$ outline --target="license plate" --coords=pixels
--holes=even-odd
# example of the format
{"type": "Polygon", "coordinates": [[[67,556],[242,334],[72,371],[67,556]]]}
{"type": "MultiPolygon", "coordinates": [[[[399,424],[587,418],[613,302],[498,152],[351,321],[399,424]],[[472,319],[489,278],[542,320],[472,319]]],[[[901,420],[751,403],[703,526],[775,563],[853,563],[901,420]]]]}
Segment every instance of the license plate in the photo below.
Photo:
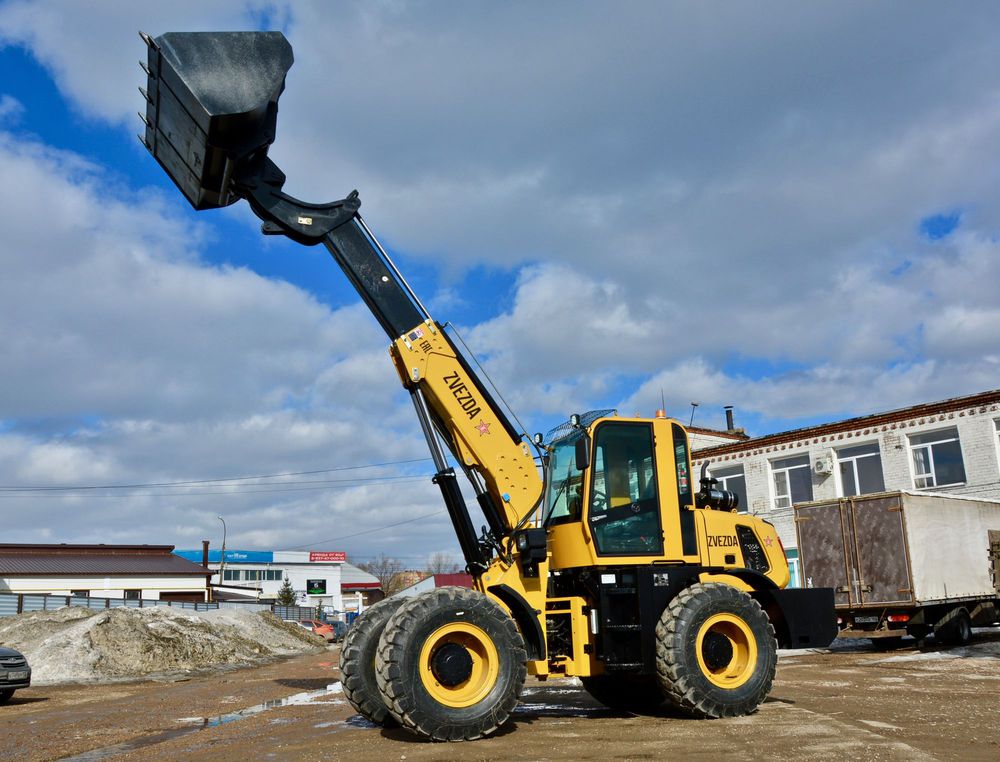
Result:
{"type": "Polygon", "coordinates": [[[28,676],[28,671],[11,671],[7,673],[7,677],[8,681],[17,681],[26,679],[28,676]]]}
{"type": "Polygon", "coordinates": [[[855,623],[879,623],[879,616],[858,616],[854,618],[855,623]]]}

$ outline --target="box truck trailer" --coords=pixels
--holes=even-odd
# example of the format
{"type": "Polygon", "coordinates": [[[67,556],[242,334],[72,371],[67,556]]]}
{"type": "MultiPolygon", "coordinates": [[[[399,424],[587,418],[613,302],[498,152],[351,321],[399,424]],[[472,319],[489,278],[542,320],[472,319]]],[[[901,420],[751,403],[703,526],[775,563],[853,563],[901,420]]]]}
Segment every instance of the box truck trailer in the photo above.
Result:
{"type": "Polygon", "coordinates": [[[794,510],[802,577],[805,587],[833,587],[841,637],[872,638],[877,645],[891,646],[907,634],[921,641],[933,632],[937,640],[964,645],[972,636],[972,626],[988,626],[1000,620],[1000,501],[948,495],[901,491],[798,504],[794,510]]]}

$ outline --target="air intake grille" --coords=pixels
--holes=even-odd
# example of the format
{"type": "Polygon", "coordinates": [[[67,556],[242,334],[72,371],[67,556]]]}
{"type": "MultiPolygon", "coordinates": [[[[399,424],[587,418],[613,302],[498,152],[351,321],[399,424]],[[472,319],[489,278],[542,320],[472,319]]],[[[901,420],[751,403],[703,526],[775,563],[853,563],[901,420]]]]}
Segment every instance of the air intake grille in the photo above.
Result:
{"type": "Polygon", "coordinates": [[[769,571],[770,567],[766,554],[752,529],[744,525],[736,525],[736,531],[746,568],[762,573],[769,571]]]}

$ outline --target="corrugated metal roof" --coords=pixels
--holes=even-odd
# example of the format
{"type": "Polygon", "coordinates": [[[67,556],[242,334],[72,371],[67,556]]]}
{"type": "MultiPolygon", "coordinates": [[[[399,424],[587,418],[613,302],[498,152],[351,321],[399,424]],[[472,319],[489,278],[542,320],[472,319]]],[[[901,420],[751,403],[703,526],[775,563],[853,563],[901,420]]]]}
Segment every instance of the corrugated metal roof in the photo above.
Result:
{"type": "Polygon", "coordinates": [[[120,555],[110,552],[105,554],[92,552],[74,553],[63,551],[56,553],[35,552],[31,553],[21,551],[12,553],[0,549],[0,576],[46,576],[135,575],[203,576],[212,573],[196,564],[169,553],[131,554],[120,555]]]}
{"type": "Polygon", "coordinates": [[[349,563],[343,563],[341,566],[341,589],[372,589],[380,587],[380,583],[378,578],[349,563]]]}

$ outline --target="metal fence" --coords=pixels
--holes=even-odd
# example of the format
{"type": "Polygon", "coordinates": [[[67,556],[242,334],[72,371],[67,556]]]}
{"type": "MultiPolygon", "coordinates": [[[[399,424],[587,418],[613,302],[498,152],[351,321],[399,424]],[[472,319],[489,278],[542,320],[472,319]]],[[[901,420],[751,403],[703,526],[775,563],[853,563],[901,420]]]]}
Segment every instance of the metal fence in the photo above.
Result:
{"type": "Polygon", "coordinates": [[[316,619],[316,607],[283,606],[275,605],[271,609],[276,616],[286,621],[296,621],[301,620],[316,619]]]}
{"type": "Polygon", "coordinates": [[[317,618],[315,607],[281,606],[255,602],[224,601],[208,603],[204,602],[186,602],[144,599],[107,598],[43,594],[0,593],[0,617],[39,611],[50,611],[69,606],[81,607],[91,609],[107,609],[123,607],[136,608],[145,608],[161,606],[200,611],[227,608],[254,611],[271,611],[280,618],[287,621],[294,621],[317,618]]]}

